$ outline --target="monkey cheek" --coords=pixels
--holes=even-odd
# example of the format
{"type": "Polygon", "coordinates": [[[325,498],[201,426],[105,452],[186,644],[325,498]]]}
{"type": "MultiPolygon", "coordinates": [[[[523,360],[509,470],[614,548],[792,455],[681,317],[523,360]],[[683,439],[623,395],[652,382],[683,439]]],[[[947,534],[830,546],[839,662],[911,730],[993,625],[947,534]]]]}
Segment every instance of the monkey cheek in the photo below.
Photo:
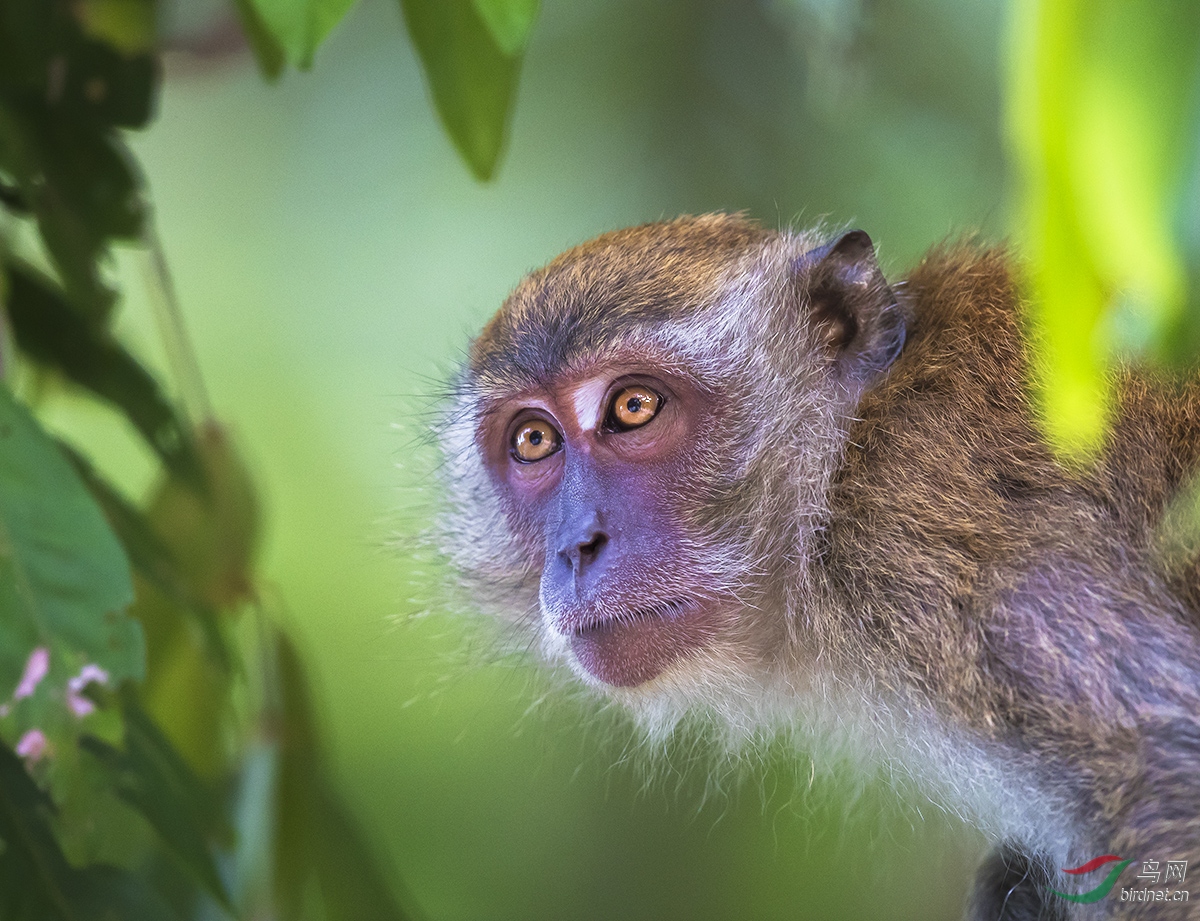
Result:
{"type": "Polygon", "coordinates": [[[668,615],[654,614],[621,621],[608,621],[571,634],[570,647],[575,661],[591,677],[613,687],[634,687],[652,681],[676,663],[701,650],[715,639],[716,631],[701,609],[690,608],[668,615]]]}

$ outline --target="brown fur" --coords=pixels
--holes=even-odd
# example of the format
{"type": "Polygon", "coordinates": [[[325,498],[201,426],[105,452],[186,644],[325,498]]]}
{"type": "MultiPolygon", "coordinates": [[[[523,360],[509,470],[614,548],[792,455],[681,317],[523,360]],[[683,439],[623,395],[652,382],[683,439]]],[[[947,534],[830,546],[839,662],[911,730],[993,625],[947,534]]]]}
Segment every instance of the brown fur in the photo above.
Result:
{"type": "Polygon", "coordinates": [[[1200,380],[1181,386],[1125,370],[1119,377],[1116,418],[1098,463],[1074,468],[1057,461],[1036,423],[1017,296],[1003,251],[966,248],[932,255],[909,277],[906,296],[915,307],[906,350],[884,381],[864,396],[831,492],[830,569],[844,580],[844,590],[865,595],[886,577],[889,595],[901,590],[918,600],[897,619],[881,617],[871,626],[879,640],[912,660],[914,672],[945,696],[962,697],[963,716],[978,708],[978,689],[993,683],[969,671],[984,644],[980,618],[971,616],[971,602],[995,572],[1024,565],[1032,556],[1065,548],[1104,552],[1114,539],[1117,551],[1138,557],[1151,569],[1158,562],[1148,555],[1162,512],[1200,460],[1200,380]],[[947,611],[967,614],[946,620],[947,611]]]}
{"type": "MultiPolygon", "coordinates": [[[[1195,632],[1179,629],[1178,614],[1196,616],[1195,559],[1168,576],[1185,605],[1177,605],[1156,576],[1163,561],[1153,555],[1155,531],[1168,502],[1196,469],[1200,450],[1200,389],[1195,378],[1185,385],[1125,370],[1118,376],[1115,420],[1099,462],[1074,468],[1058,462],[1040,434],[1032,401],[1019,302],[1003,252],[963,248],[933,254],[910,276],[906,294],[915,315],[904,354],[881,384],[865,395],[832,491],[828,578],[832,589],[859,611],[882,663],[903,662],[909,678],[950,712],[949,720],[1037,759],[1046,783],[1076,800],[1080,819],[1092,828],[1096,848],[1148,859],[1200,855],[1200,733],[1195,632]],[[1048,569],[1049,607],[1013,613],[1011,597],[1039,564],[1048,569]],[[1078,567],[1090,567],[1111,581],[1115,610],[1102,603],[1073,612],[1087,586],[1072,586],[1078,567]],[[1180,663],[1179,675],[1165,676],[1166,656],[1180,663]],[[1056,622],[1055,613],[1067,620],[1082,613],[1084,623],[1056,622]]],[[[1179,905],[1127,905],[1130,917],[1181,916],[1179,905]]]]}
{"type": "Polygon", "coordinates": [[[470,364],[489,379],[498,378],[507,387],[537,379],[571,364],[631,322],[666,322],[714,299],[725,278],[728,264],[770,235],[752,222],[728,219],[725,215],[708,215],[661,225],[648,225],[606,233],[569,251],[526,278],[472,344],[470,364]]]}

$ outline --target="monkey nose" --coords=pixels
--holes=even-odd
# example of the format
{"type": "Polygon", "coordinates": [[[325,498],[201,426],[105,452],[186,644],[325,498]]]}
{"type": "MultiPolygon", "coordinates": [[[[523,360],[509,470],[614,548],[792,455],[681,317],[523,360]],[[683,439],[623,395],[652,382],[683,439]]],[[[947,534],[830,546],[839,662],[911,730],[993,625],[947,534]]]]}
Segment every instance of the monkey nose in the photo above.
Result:
{"type": "Polygon", "coordinates": [[[570,566],[575,577],[579,577],[587,567],[595,561],[609,541],[608,535],[595,525],[587,528],[582,535],[567,540],[561,543],[558,552],[560,558],[570,566]]]}

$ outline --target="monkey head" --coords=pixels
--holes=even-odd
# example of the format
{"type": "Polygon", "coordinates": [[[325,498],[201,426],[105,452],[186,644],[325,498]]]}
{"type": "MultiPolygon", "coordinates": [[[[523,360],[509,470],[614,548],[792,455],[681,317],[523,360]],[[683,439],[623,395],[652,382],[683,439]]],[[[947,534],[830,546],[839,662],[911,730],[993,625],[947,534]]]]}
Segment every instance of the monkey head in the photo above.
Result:
{"type": "Polygon", "coordinates": [[[478,605],[534,631],[546,656],[632,706],[667,699],[682,708],[737,697],[736,689],[762,688],[794,675],[797,659],[818,656],[823,640],[808,614],[826,507],[825,495],[859,397],[898,357],[905,339],[905,315],[879,270],[869,236],[856,230],[824,243],[814,235],[767,231],[741,217],[712,215],[618,230],[571,250],[524,279],[474,342],[440,430],[450,493],[442,544],[478,605]]]}

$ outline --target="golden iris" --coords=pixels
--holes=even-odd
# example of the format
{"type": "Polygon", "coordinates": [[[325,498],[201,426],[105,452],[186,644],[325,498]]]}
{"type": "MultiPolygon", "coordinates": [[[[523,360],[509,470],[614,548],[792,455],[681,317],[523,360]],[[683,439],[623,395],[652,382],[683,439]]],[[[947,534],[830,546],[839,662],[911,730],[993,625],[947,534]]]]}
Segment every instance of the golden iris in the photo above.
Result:
{"type": "Polygon", "coordinates": [[[560,446],[560,437],[557,431],[550,423],[540,419],[531,419],[520,426],[512,437],[512,452],[515,458],[523,462],[532,462],[540,460],[554,453],[560,446]]]}
{"type": "Polygon", "coordinates": [[[662,396],[644,385],[631,385],[623,388],[614,395],[609,412],[609,425],[619,430],[626,430],[643,426],[655,417],[662,405],[662,396]]]}

